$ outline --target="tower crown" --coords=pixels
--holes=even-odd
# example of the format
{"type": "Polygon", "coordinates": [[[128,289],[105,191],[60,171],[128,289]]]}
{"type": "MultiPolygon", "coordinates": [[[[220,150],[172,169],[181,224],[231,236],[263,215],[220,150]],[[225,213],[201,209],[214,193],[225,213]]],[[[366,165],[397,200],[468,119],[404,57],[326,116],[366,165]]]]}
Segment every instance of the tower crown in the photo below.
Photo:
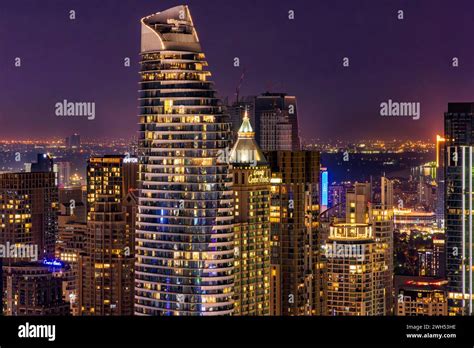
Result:
{"type": "Polygon", "coordinates": [[[230,163],[234,164],[248,164],[256,166],[257,165],[266,165],[268,164],[264,156],[262,151],[258,145],[255,140],[255,133],[251,125],[247,110],[246,110],[244,114],[243,120],[240,128],[238,132],[238,138],[230,154],[230,163]]]}
{"type": "Polygon", "coordinates": [[[142,18],[141,23],[142,40],[141,53],[166,50],[171,50],[195,52],[201,52],[201,48],[199,40],[188,6],[180,5],[158,13],[142,18]]]}
{"type": "Polygon", "coordinates": [[[241,138],[250,138],[254,139],[255,133],[252,128],[248,114],[247,110],[245,110],[243,121],[240,128],[238,132],[238,137],[241,138]]]}

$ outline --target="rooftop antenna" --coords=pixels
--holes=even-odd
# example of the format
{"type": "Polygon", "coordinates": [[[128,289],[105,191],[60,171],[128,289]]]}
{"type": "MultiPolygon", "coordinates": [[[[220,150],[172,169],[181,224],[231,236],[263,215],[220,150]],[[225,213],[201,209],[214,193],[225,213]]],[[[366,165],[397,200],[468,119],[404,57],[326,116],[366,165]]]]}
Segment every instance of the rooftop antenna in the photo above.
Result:
{"type": "Polygon", "coordinates": [[[241,76],[239,83],[236,89],[236,94],[235,92],[236,97],[236,101],[237,103],[239,102],[240,94],[240,90],[245,77],[246,69],[245,67],[241,76]]]}

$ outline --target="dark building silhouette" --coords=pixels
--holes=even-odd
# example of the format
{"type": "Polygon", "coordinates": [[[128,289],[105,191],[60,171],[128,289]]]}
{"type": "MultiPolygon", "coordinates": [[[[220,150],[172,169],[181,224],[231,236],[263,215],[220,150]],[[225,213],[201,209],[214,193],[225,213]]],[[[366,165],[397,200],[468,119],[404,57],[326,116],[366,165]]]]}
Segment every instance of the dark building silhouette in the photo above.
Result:
{"type": "Polygon", "coordinates": [[[80,135],[76,133],[68,137],[66,137],[65,142],[66,147],[68,148],[75,149],[79,149],[81,145],[80,135]]]}
{"type": "Polygon", "coordinates": [[[31,172],[53,172],[54,166],[52,157],[48,154],[37,154],[37,162],[35,163],[31,163],[31,172]]]}
{"type": "Polygon", "coordinates": [[[63,280],[55,276],[49,266],[36,262],[34,263],[19,263],[12,265],[4,266],[3,271],[3,281],[6,292],[4,300],[5,315],[17,316],[22,315],[34,316],[39,315],[43,316],[52,315],[69,315],[69,303],[63,299],[62,286],[63,280]]]}

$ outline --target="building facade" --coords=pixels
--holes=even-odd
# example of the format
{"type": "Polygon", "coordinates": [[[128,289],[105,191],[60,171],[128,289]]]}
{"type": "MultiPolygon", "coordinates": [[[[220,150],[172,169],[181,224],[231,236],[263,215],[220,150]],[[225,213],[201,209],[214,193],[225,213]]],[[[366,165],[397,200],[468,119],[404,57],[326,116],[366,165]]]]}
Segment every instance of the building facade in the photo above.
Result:
{"type": "Polygon", "coordinates": [[[320,159],[318,152],[310,151],[273,151],[265,153],[272,172],[271,187],[270,219],[271,225],[270,235],[271,239],[271,301],[272,315],[319,315],[324,312],[324,302],[322,278],[323,266],[320,240],[318,234],[320,159]]]}
{"type": "Polygon", "coordinates": [[[394,295],[393,284],[394,262],[394,218],[391,198],[392,194],[391,182],[382,176],[380,203],[371,203],[372,188],[370,183],[355,183],[353,187],[347,188],[345,205],[346,211],[345,220],[337,219],[329,228],[329,237],[326,243],[327,272],[328,315],[391,315],[393,311],[394,295]],[[358,255],[334,255],[335,249],[357,251],[358,255]],[[344,302],[350,305],[343,306],[344,302]],[[334,251],[328,254],[328,250],[334,251]]]}
{"type": "Polygon", "coordinates": [[[383,316],[385,312],[383,275],[379,258],[380,254],[377,249],[377,245],[374,238],[372,228],[369,224],[357,223],[339,223],[331,225],[329,236],[325,248],[325,253],[327,260],[327,310],[330,316],[383,316]]]}
{"type": "Polygon", "coordinates": [[[473,169],[472,171],[474,136],[474,103],[448,103],[448,110],[445,114],[445,210],[447,270],[450,315],[473,315],[473,287],[474,283],[473,272],[473,230],[472,225],[473,203],[472,191],[473,181],[473,169]]]}
{"type": "Polygon", "coordinates": [[[283,93],[271,93],[267,92],[260,95],[255,98],[255,118],[256,138],[259,145],[264,151],[297,151],[301,149],[300,140],[298,130],[297,104],[295,96],[290,96],[283,93]]]}
{"type": "Polygon", "coordinates": [[[231,133],[230,124],[214,89],[197,33],[187,6],[178,6],[142,19],[139,137],[140,177],[141,186],[137,218],[136,251],[135,314],[140,315],[229,315],[233,313],[234,254],[232,178],[229,171],[229,160],[231,133]]]}
{"type": "Polygon", "coordinates": [[[473,255],[474,249],[472,241],[473,237],[473,198],[471,193],[474,182],[473,163],[474,146],[447,146],[446,185],[446,242],[447,274],[449,281],[448,287],[450,304],[450,313],[456,315],[473,315],[473,255]]]}
{"type": "Polygon", "coordinates": [[[88,214],[87,229],[84,236],[84,249],[80,255],[79,282],[79,306],[81,315],[132,315],[134,310],[134,254],[130,251],[134,250],[134,235],[127,227],[127,216],[122,203],[127,192],[125,188],[130,181],[126,169],[125,156],[110,156],[90,157],[87,174],[88,214]]]}
{"type": "Polygon", "coordinates": [[[54,257],[55,251],[55,243],[57,236],[58,191],[55,182],[55,174],[51,172],[22,172],[18,173],[0,173],[0,243],[4,245],[8,243],[12,244],[17,243],[36,246],[38,252],[37,259],[54,257]]]}
{"type": "Polygon", "coordinates": [[[5,265],[3,268],[3,283],[6,296],[3,303],[5,315],[18,316],[22,315],[33,316],[42,316],[69,315],[69,303],[64,300],[63,295],[62,286],[63,280],[55,276],[49,267],[37,262],[32,263],[24,262],[11,265],[5,265]]]}
{"type": "Polygon", "coordinates": [[[395,287],[397,296],[396,309],[395,315],[400,316],[448,316],[448,300],[446,288],[447,280],[441,278],[423,277],[396,276],[395,283],[395,287]]]}
{"type": "Polygon", "coordinates": [[[377,295],[377,299],[381,299],[382,296],[384,300],[384,306],[383,315],[392,315],[394,310],[394,262],[394,221],[393,208],[384,204],[371,204],[369,209],[370,213],[370,217],[369,222],[371,223],[374,237],[376,244],[376,266],[380,271],[376,276],[381,276],[381,280],[377,280],[376,289],[381,296],[377,295]]]}
{"type": "Polygon", "coordinates": [[[234,315],[249,316],[253,315],[262,316],[270,314],[270,223],[269,219],[270,205],[270,180],[271,176],[269,166],[262,152],[255,141],[249,118],[245,112],[242,124],[238,132],[238,138],[230,154],[230,160],[234,181],[233,185],[234,201],[235,267],[234,273],[235,277],[234,296],[235,306],[234,315]]]}

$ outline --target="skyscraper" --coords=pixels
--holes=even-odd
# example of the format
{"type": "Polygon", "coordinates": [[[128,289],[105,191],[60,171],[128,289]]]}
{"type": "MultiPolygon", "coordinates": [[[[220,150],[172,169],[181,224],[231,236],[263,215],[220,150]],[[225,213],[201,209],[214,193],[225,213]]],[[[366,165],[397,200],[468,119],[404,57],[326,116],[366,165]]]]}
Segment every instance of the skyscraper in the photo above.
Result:
{"type": "Polygon", "coordinates": [[[394,291],[393,287],[394,275],[394,218],[393,207],[383,204],[369,204],[369,220],[372,226],[373,236],[376,243],[376,252],[375,267],[377,271],[377,283],[375,289],[378,306],[384,306],[383,310],[378,312],[384,315],[392,315],[394,307],[394,291]]]}
{"type": "Polygon", "coordinates": [[[53,164],[50,156],[41,154],[38,158],[38,162],[31,165],[30,172],[10,173],[0,173],[0,242],[1,246],[15,245],[17,252],[4,259],[2,270],[2,281],[6,294],[2,304],[7,315],[62,315],[67,314],[69,304],[63,301],[62,294],[62,280],[54,278],[50,269],[42,264],[43,259],[54,258],[58,224],[57,216],[58,208],[58,192],[55,183],[55,174],[52,170],[53,164]]]}
{"type": "Polygon", "coordinates": [[[81,266],[81,254],[84,250],[84,238],[87,232],[86,213],[86,194],[82,187],[64,187],[59,189],[59,197],[60,209],[58,219],[58,236],[56,246],[56,258],[68,263],[68,268],[63,272],[62,277],[65,282],[63,286],[63,294],[67,300],[69,298],[71,314],[76,315],[80,315],[80,309],[78,305],[78,295],[80,294],[79,281],[79,274],[81,266]]]}
{"type": "Polygon", "coordinates": [[[271,299],[272,315],[319,315],[324,312],[323,305],[321,247],[318,234],[320,158],[319,152],[311,151],[274,151],[265,153],[272,170],[270,215],[271,229],[271,299]]]}
{"type": "Polygon", "coordinates": [[[127,192],[126,188],[130,183],[124,169],[126,165],[124,156],[109,156],[90,158],[87,172],[88,214],[87,229],[84,236],[84,250],[81,254],[80,261],[82,265],[79,274],[79,285],[81,289],[79,299],[79,306],[82,315],[132,315],[134,299],[134,278],[133,274],[134,260],[133,248],[134,244],[134,235],[127,227],[127,217],[125,209],[122,204],[127,192]]]}
{"type": "Polygon", "coordinates": [[[458,315],[472,315],[473,311],[473,244],[473,223],[472,219],[473,209],[473,203],[472,190],[474,179],[473,166],[472,168],[474,146],[448,146],[446,148],[447,163],[446,168],[446,223],[447,269],[450,313],[458,315]]]}
{"type": "Polygon", "coordinates": [[[87,174],[87,210],[88,220],[90,220],[90,213],[94,211],[94,205],[99,195],[103,201],[120,203],[125,196],[130,190],[137,189],[138,183],[138,160],[133,161],[124,155],[105,155],[90,158],[88,163],[87,174]]]}
{"type": "Polygon", "coordinates": [[[7,173],[0,174],[0,241],[3,245],[8,242],[12,243],[33,244],[37,246],[39,253],[38,258],[48,257],[54,257],[57,234],[58,191],[55,182],[55,173],[48,171],[37,171],[33,172],[7,173]]]}
{"type": "Polygon", "coordinates": [[[63,286],[63,294],[65,298],[69,300],[70,306],[70,311],[72,315],[79,315],[80,312],[78,296],[82,290],[79,286],[81,284],[79,278],[81,266],[81,254],[85,251],[84,246],[84,239],[87,232],[87,224],[84,222],[75,221],[75,216],[59,216],[59,225],[58,242],[56,250],[56,258],[67,263],[68,267],[62,276],[64,281],[63,286]]]}
{"type": "Polygon", "coordinates": [[[256,139],[261,148],[265,151],[288,150],[297,151],[301,149],[300,140],[298,130],[297,105],[295,96],[289,96],[283,93],[271,93],[267,92],[260,95],[255,98],[255,119],[256,139]]]}
{"type": "Polygon", "coordinates": [[[268,163],[254,139],[254,133],[246,112],[238,134],[238,138],[230,154],[230,161],[234,178],[233,189],[234,193],[235,239],[235,285],[234,289],[235,309],[234,315],[270,315],[270,224],[269,220],[270,204],[270,171],[268,163]]]}
{"type": "Polygon", "coordinates": [[[142,19],[140,103],[140,116],[139,147],[141,187],[137,220],[136,247],[135,313],[139,315],[230,315],[233,311],[234,258],[232,177],[229,172],[230,126],[209,77],[211,73],[206,69],[207,64],[188,6],[177,6],[160,13],[153,14],[142,19]]]}
{"type": "Polygon", "coordinates": [[[327,283],[328,315],[390,315],[393,310],[393,234],[394,228],[393,209],[389,203],[391,194],[391,182],[382,176],[381,181],[381,199],[383,203],[371,203],[372,190],[370,183],[357,183],[346,191],[346,212],[345,223],[333,223],[330,228],[329,238],[326,245],[327,267],[327,283]],[[340,250],[344,252],[338,254],[340,250]]]}
{"type": "Polygon", "coordinates": [[[379,266],[377,248],[371,225],[362,223],[339,223],[331,225],[329,236],[326,246],[327,268],[327,309],[329,315],[340,316],[367,316],[384,315],[385,310],[384,303],[383,285],[381,283],[381,270],[379,266]]]}
{"type": "Polygon", "coordinates": [[[473,167],[474,123],[474,103],[448,103],[448,110],[445,114],[445,211],[446,237],[446,248],[449,306],[450,314],[457,315],[473,315],[473,287],[474,283],[473,272],[473,206],[472,188],[474,179],[473,167]]]}

